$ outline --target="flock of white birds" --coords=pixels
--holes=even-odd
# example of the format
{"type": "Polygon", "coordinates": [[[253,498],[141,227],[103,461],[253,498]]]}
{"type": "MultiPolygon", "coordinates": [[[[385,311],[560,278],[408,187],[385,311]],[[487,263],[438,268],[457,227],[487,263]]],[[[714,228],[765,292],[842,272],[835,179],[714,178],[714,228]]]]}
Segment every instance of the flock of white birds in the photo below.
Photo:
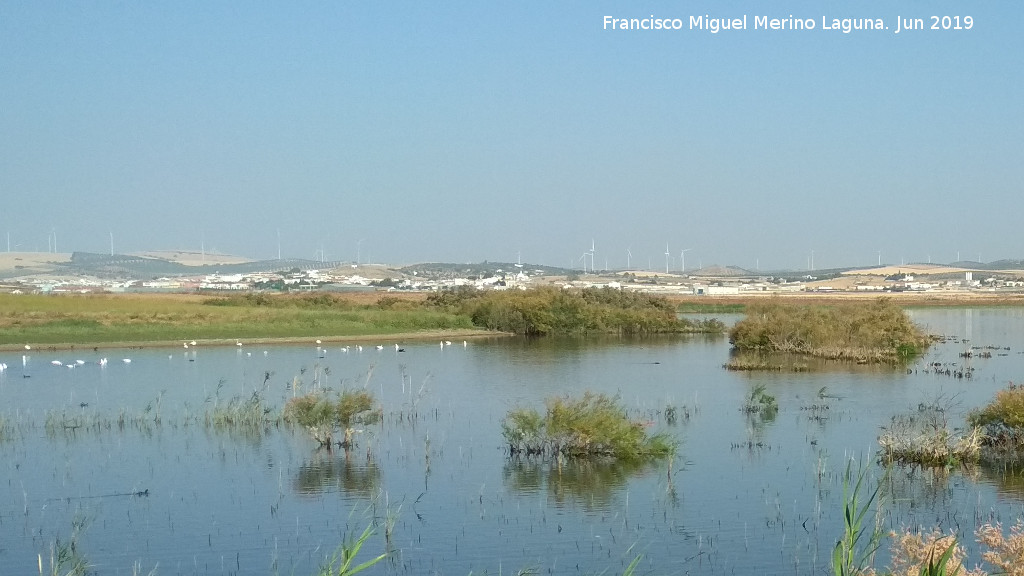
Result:
{"type": "MultiPolygon", "coordinates": [[[[88,364],[83,360],[79,359],[66,363],[61,360],[55,359],[50,362],[53,366],[64,367],[71,369],[88,364]]],[[[349,353],[351,349],[358,353],[363,353],[363,345],[351,346],[347,345],[340,348],[341,353],[349,353]]],[[[327,351],[326,347],[322,347],[322,341],[318,338],[315,342],[318,353],[323,357],[327,351]]],[[[197,341],[183,342],[183,348],[187,351],[198,346],[197,341]]],[[[106,366],[109,358],[103,357],[93,363],[102,366],[106,366]]],[[[438,343],[441,349],[452,345],[451,341],[445,340],[438,343]]],[[[394,347],[396,353],[406,351],[397,342],[394,347]]],[[[0,363],[0,374],[8,369],[7,363],[0,363]]],[[[22,356],[24,369],[30,357],[26,354],[22,356]]],[[[132,362],[131,358],[123,358],[122,362],[128,365],[132,362]]],[[[240,349],[244,346],[240,340],[236,340],[236,346],[240,349]]],[[[384,351],[384,345],[376,345],[376,351],[384,351]]],[[[195,351],[191,350],[190,361],[195,361],[195,351]]],[[[31,344],[23,346],[27,352],[32,350],[31,344]]],[[[462,343],[464,348],[469,346],[465,339],[462,343]]],[[[270,351],[264,350],[262,355],[267,356],[270,351]]],[[[247,351],[246,355],[251,357],[252,353],[247,351]]],[[[186,352],[186,357],[190,353],[186,352]]],[[[169,355],[170,359],[174,355],[169,355]]]]}

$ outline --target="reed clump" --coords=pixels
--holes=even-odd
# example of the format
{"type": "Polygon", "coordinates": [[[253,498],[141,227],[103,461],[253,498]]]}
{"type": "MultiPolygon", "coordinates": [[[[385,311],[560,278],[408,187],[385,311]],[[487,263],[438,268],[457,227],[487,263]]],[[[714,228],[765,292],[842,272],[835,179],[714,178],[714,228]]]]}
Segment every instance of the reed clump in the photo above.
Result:
{"type": "Polygon", "coordinates": [[[284,420],[304,427],[321,446],[332,447],[336,430],[343,430],[343,440],[337,444],[346,449],[354,444],[355,425],[372,425],[382,420],[382,411],[371,392],[364,390],[345,390],[341,392],[335,400],[322,391],[294,397],[287,402],[283,411],[284,420]]]}
{"type": "Polygon", "coordinates": [[[760,415],[769,420],[773,419],[777,413],[779,408],[776,398],[767,392],[767,387],[763,384],[758,384],[749,393],[744,404],[741,409],[744,413],[760,415]]]}
{"type": "Polygon", "coordinates": [[[276,423],[278,418],[273,415],[273,410],[264,400],[260,392],[254,392],[247,398],[240,396],[233,397],[226,403],[222,404],[218,401],[213,408],[206,412],[204,418],[204,424],[217,430],[231,430],[254,433],[260,433],[276,423]]]}
{"type": "Polygon", "coordinates": [[[673,441],[665,434],[648,435],[642,422],[631,420],[617,398],[588,392],[579,398],[557,397],[547,399],[544,415],[529,407],[511,410],[502,421],[503,436],[509,445],[510,455],[529,455],[582,458],[600,457],[624,460],[658,459],[672,455],[675,449],[673,441]]]}
{"type": "Polygon", "coordinates": [[[938,403],[922,404],[913,412],[892,416],[889,425],[883,427],[878,440],[881,450],[880,456],[883,461],[928,466],[955,466],[963,464],[975,464],[979,459],[984,435],[979,427],[971,426],[959,433],[949,429],[946,413],[947,409],[938,403]]]}
{"type": "Polygon", "coordinates": [[[892,362],[905,361],[918,355],[928,348],[931,340],[902,310],[888,299],[880,298],[873,301],[814,305],[784,302],[774,298],[769,301],[749,305],[746,317],[729,331],[730,341],[737,351],[796,353],[829,359],[863,362],[892,362]]]}
{"type": "Polygon", "coordinates": [[[469,317],[474,325],[482,328],[532,336],[555,335],[612,334],[635,335],[662,333],[724,333],[724,325],[716,319],[692,320],[678,318],[675,307],[666,298],[644,293],[612,288],[565,289],[553,287],[539,287],[526,290],[494,291],[482,291],[465,288],[441,291],[428,296],[426,304],[469,317]]]}

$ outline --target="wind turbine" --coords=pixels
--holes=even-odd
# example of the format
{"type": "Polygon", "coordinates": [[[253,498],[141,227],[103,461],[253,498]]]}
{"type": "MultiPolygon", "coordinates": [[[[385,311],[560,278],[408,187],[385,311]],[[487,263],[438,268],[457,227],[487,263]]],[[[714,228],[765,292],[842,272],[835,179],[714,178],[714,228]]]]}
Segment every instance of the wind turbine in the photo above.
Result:
{"type": "Polygon", "coordinates": [[[594,258],[595,252],[595,243],[593,237],[592,240],[592,245],[590,250],[591,264],[592,272],[596,270],[596,266],[594,258]]]}
{"type": "Polygon", "coordinates": [[[666,249],[665,253],[666,261],[666,274],[670,273],[669,272],[670,258],[669,246],[667,242],[666,244],[666,249]]]}
{"type": "Polygon", "coordinates": [[[681,272],[685,273],[685,252],[692,250],[692,248],[687,248],[689,249],[684,249],[680,251],[681,259],[681,272]]]}
{"type": "Polygon", "coordinates": [[[113,231],[109,232],[110,242],[110,255],[113,256],[114,254],[114,249],[113,236],[112,232],[113,231]]]}
{"type": "Polygon", "coordinates": [[[630,264],[631,256],[632,256],[630,248],[626,248],[627,262],[627,267],[626,265],[627,272],[630,268],[630,264]]]}

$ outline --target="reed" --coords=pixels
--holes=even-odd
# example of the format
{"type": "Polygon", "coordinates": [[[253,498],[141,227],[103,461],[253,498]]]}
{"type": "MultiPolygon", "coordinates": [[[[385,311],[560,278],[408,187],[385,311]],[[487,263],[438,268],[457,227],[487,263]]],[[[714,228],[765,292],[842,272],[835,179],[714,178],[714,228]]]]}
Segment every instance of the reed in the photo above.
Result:
{"type": "Polygon", "coordinates": [[[960,433],[949,429],[947,418],[947,408],[937,402],[927,404],[921,403],[914,412],[893,416],[889,424],[883,427],[878,440],[881,450],[880,458],[884,461],[929,466],[956,466],[962,464],[972,464],[978,462],[984,437],[980,427],[972,426],[960,433]]]}
{"type": "Polygon", "coordinates": [[[316,576],[348,576],[357,574],[373,566],[386,558],[387,554],[382,554],[353,566],[356,558],[364,545],[374,532],[372,525],[367,527],[357,539],[353,540],[347,538],[324,563],[316,573],[316,576]]]}
{"type": "Polygon", "coordinates": [[[862,466],[854,484],[852,461],[848,461],[843,478],[843,508],[844,530],[842,536],[833,549],[832,568],[835,576],[857,576],[870,573],[872,561],[876,552],[880,546],[883,533],[878,525],[870,527],[865,524],[865,520],[879,494],[881,483],[876,486],[866,499],[863,496],[866,489],[864,485],[868,469],[862,466]]]}
{"type": "Polygon", "coordinates": [[[204,425],[219,431],[240,431],[250,433],[261,433],[277,423],[278,418],[273,415],[273,409],[268,406],[259,392],[254,392],[248,398],[237,396],[230,399],[227,403],[223,404],[217,401],[212,409],[208,410],[204,416],[204,425]]]}

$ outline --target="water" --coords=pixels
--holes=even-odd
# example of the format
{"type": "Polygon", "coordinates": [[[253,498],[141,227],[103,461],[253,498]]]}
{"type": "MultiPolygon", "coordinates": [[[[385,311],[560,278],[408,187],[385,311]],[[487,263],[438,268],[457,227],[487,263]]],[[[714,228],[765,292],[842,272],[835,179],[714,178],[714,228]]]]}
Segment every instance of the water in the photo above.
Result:
{"type": "MultiPolygon", "coordinates": [[[[948,404],[951,425],[960,426],[967,410],[987,403],[997,391],[1024,372],[1024,311],[1017,309],[937,309],[911,312],[931,332],[952,336],[907,370],[868,366],[831,365],[809,373],[736,373],[721,369],[730,354],[727,339],[703,336],[638,339],[491,339],[452,344],[402,342],[405,352],[397,354],[391,341],[344,353],[340,344],[261,347],[31,352],[23,379],[20,354],[0,354],[10,368],[0,375],[0,412],[9,430],[0,444],[0,563],[5,574],[36,574],[39,553],[47,565],[51,543],[71,540],[99,574],[211,574],[312,574],[340,545],[373,522],[378,528],[360,557],[391,552],[371,573],[452,574],[515,572],[528,567],[546,573],[618,573],[639,553],[641,574],[820,574],[827,571],[832,547],[841,533],[842,473],[850,459],[868,463],[872,480],[884,473],[872,460],[880,425],[923,402],[948,404]],[[586,391],[618,394],[634,416],[681,440],[676,459],[651,466],[566,465],[508,459],[499,421],[511,407],[542,407],[544,398],[586,391]],[[365,429],[351,453],[322,451],[301,431],[282,426],[257,435],[215,430],[204,425],[202,415],[215,404],[260,393],[274,408],[316,386],[369,388],[382,401],[385,422],[365,429]],[[751,417],[740,410],[750,390],[763,383],[781,406],[774,420],[751,417]],[[109,428],[68,429],[52,425],[62,413],[110,424],[109,428]],[[970,361],[974,377],[961,379],[925,369],[935,361],[955,369],[970,361]],[[988,359],[958,357],[968,345],[998,347],[988,359]],[[384,540],[384,526],[393,521],[390,544],[384,540]],[[674,425],[664,415],[669,406],[677,411],[674,425]]],[[[973,529],[990,518],[1010,525],[1020,516],[1024,483],[1019,476],[988,472],[943,474],[897,467],[886,480],[890,497],[881,520],[887,529],[923,526],[960,531],[974,561],[973,529]]]]}

